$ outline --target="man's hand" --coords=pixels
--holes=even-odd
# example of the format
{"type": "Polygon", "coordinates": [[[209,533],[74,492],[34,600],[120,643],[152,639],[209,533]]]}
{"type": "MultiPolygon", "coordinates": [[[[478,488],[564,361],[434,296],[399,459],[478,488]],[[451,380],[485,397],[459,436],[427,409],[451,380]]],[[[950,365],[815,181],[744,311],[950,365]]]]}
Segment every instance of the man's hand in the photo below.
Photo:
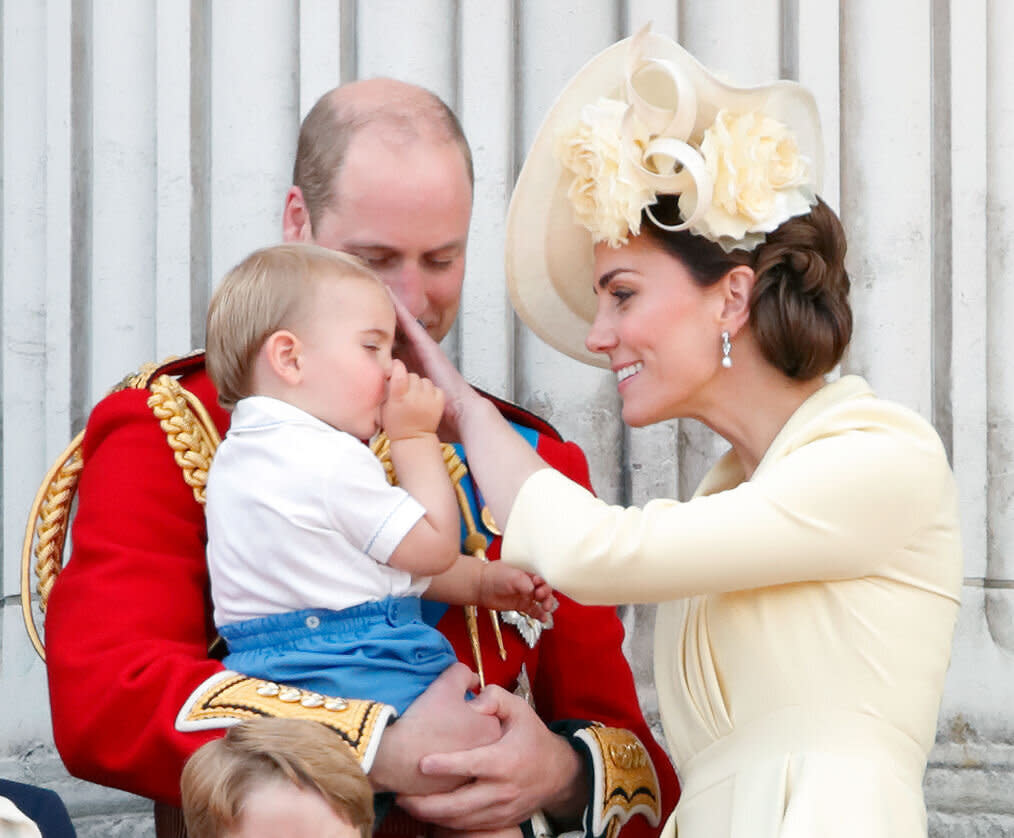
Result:
{"type": "Polygon", "coordinates": [[[550,586],[542,578],[498,561],[483,564],[479,584],[479,598],[477,604],[489,609],[522,611],[540,622],[547,622],[559,605],[550,586]]]}
{"type": "Polygon", "coordinates": [[[444,410],[444,395],[430,380],[408,372],[401,360],[394,360],[388,387],[388,396],[381,409],[381,423],[389,438],[393,441],[413,438],[423,434],[434,434],[444,410]]]}
{"type": "Polygon", "coordinates": [[[501,735],[500,723],[495,715],[473,709],[476,700],[466,702],[465,693],[478,687],[478,678],[465,664],[457,663],[445,670],[409,707],[404,714],[384,732],[380,747],[369,775],[375,791],[413,792],[425,794],[450,790],[466,780],[456,775],[426,776],[419,771],[420,760],[428,754],[447,750],[480,747],[496,741],[501,735]]]}
{"type": "Polygon", "coordinates": [[[425,795],[398,795],[397,804],[417,818],[457,830],[489,830],[520,824],[539,808],[563,826],[576,825],[590,795],[578,755],[564,739],[548,730],[526,701],[496,686],[489,686],[470,704],[473,708],[499,719],[504,732],[500,740],[484,747],[448,753],[433,753],[423,759],[419,767],[426,776],[475,780],[451,792],[425,795]]]}

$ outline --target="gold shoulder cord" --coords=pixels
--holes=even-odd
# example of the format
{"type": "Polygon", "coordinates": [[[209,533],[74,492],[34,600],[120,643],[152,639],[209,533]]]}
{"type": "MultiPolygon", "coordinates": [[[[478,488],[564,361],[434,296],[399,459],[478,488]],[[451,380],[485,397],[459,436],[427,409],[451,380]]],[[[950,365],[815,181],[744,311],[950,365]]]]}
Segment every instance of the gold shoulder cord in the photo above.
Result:
{"type": "MultiPolygon", "coordinates": [[[[50,594],[56,579],[63,567],[63,556],[73,503],[83,463],[82,446],[85,431],[80,431],[55,461],[41,482],[29,512],[22,548],[21,567],[21,605],[27,632],[34,647],[42,659],[46,660],[45,645],[36,624],[31,602],[31,590],[32,554],[36,558],[34,567],[39,608],[42,614],[46,613],[50,594]]],[[[149,377],[158,365],[149,362],[136,372],[127,376],[111,389],[110,393],[126,389],[145,388],[149,377]]]]}
{"type": "Polygon", "coordinates": [[[42,659],[46,659],[45,646],[36,624],[31,602],[31,579],[33,543],[39,608],[45,614],[53,585],[63,566],[63,552],[69,523],[71,508],[83,462],[81,450],[84,431],[78,433],[53,464],[41,482],[28,516],[21,558],[21,597],[22,613],[26,628],[33,646],[42,659]]]}
{"type": "MultiPolygon", "coordinates": [[[[452,445],[444,443],[442,447],[444,461],[457,498],[466,532],[463,546],[465,552],[483,561],[487,560],[485,554],[487,539],[478,531],[466,491],[462,485],[462,479],[467,473],[467,468],[452,445]]],[[[465,605],[464,609],[470,644],[481,688],[485,688],[485,681],[478,630],[478,608],[474,605],[465,605]]],[[[370,443],[371,450],[383,465],[389,482],[393,485],[398,485],[397,477],[391,457],[389,437],[381,431],[370,443]]],[[[488,610],[501,659],[505,661],[507,656],[496,610],[488,610]]]]}
{"type": "Polygon", "coordinates": [[[168,375],[161,375],[149,384],[151,395],[148,399],[148,405],[159,420],[177,464],[181,468],[185,482],[192,488],[195,499],[202,505],[206,502],[205,491],[208,471],[213,456],[220,442],[220,436],[212,419],[199,399],[180,385],[178,380],[168,375]]]}

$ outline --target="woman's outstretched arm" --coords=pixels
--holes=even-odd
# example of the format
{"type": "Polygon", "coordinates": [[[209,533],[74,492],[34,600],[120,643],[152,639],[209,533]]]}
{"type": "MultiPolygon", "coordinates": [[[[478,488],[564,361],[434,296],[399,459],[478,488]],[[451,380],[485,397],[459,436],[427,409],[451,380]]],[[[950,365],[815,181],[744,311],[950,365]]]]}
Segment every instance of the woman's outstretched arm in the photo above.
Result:
{"type": "Polygon", "coordinates": [[[506,522],[515,499],[523,483],[535,472],[549,467],[528,443],[517,434],[492,403],[480,396],[468,383],[427,333],[392,294],[406,348],[412,355],[420,370],[445,393],[445,420],[452,428],[465,448],[470,469],[495,520],[506,522]]]}

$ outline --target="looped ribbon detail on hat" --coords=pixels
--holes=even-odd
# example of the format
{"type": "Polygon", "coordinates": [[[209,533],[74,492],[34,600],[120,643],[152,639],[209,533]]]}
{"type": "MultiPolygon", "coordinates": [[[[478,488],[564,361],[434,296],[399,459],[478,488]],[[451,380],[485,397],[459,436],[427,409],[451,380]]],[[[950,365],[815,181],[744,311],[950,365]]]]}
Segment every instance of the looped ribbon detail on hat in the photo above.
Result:
{"type": "Polygon", "coordinates": [[[646,26],[633,38],[626,68],[625,90],[628,106],[621,123],[621,143],[624,155],[631,161],[639,175],[656,193],[682,195],[680,205],[686,220],[676,225],[663,224],[652,214],[650,206],[644,209],[656,226],[669,231],[686,230],[711,208],[714,183],[701,153],[689,143],[697,120],[697,94],[693,83],[672,61],[645,56],[645,42],[650,31],[646,26]]]}

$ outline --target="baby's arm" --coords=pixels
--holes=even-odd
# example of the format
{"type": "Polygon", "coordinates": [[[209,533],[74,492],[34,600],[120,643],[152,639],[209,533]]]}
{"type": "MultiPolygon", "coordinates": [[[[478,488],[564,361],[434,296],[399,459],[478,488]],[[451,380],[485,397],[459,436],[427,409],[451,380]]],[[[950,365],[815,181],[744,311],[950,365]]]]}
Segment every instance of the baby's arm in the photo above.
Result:
{"type": "Polygon", "coordinates": [[[450,604],[469,605],[478,605],[488,609],[521,611],[544,622],[555,609],[557,604],[551,588],[543,579],[498,561],[485,562],[473,556],[460,555],[452,567],[441,574],[434,576],[422,597],[450,604]]]}
{"type": "Polygon", "coordinates": [[[397,359],[392,366],[388,397],[382,408],[382,423],[390,441],[391,457],[401,486],[426,509],[425,514],[402,540],[389,559],[390,566],[420,576],[438,575],[452,566],[457,558],[460,530],[458,507],[443,458],[442,450],[436,431],[444,406],[443,393],[428,380],[408,371],[397,359]]]}

